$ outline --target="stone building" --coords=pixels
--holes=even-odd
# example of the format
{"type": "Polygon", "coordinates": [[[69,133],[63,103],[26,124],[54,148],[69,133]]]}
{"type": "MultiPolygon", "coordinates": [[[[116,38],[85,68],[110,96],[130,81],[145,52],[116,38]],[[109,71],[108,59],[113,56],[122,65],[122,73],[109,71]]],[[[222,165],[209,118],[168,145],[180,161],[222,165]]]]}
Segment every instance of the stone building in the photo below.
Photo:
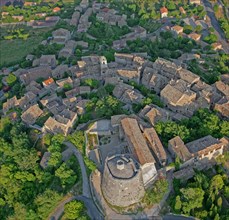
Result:
{"type": "Polygon", "coordinates": [[[42,78],[46,79],[50,77],[51,75],[51,68],[47,66],[40,66],[38,67],[33,68],[29,69],[28,69],[26,73],[20,75],[19,78],[21,82],[25,85],[28,85],[30,82],[35,81],[40,78],[42,77],[42,78]]]}
{"type": "Polygon", "coordinates": [[[143,179],[144,185],[146,185],[153,181],[156,177],[157,175],[157,171],[155,167],[155,160],[151,152],[150,151],[145,139],[141,131],[138,123],[136,119],[132,118],[125,118],[121,120],[121,124],[124,134],[124,138],[128,143],[129,150],[133,155],[138,162],[139,162],[143,175],[143,179]]]}
{"type": "Polygon", "coordinates": [[[182,167],[186,167],[188,165],[193,164],[199,161],[204,162],[206,161],[207,163],[213,158],[214,158],[223,153],[223,149],[228,146],[228,142],[225,138],[219,139],[214,138],[210,135],[207,136],[203,137],[194,141],[184,144],[184,143],[179,136],[174,137],[173,139],[169,140],[168,149],[174,158],[177,157],[184,163],[180,166],[182,167]]]}
{"type": "Polygon", "coordinates": [[[68,29],[59,28],[61,29],[58,29],[52,32],[53,40],[54,43],[61,44],[65,44],[69,39],[70,41],[71,35],[70,31],[66,30],[68,29]]]}
{"type": "Polygon", "coordinates": [[[128,155],[116,155],[107,158],[105,162],[101,189],[102,187],[103,195],[108,203],[114,206],[125,207],[129,206],[136,203],[140,202],[144,195],[145,191],[143,183],[142,172],[140,168],[138,163],[132,158],[128,155]]]}
{"type": "Polygon", "coordinates": [[[162,166],[165,166],[167,161],[167,156],[163,146],[157,134],[156,130],[152,127],[153,128],[148,128],[144,129],[144,135],[146,139],[149,144],[148,144],[153,151],[154,154],[159,162],[162,166]]]}

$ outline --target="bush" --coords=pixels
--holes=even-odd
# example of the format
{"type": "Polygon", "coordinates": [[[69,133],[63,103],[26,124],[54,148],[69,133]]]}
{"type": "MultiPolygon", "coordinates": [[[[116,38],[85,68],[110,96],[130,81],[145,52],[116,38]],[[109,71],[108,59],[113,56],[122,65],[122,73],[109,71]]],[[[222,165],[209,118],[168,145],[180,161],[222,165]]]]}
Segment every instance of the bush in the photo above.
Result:
{"type": "Polygon", "coordinates": [[[160,202],[166,192],[167,192],[168,188],[168,183],[166,179],[160,179],[155,182],[153,186],[153,189],[149,189],[147,190],[143,199],[143,202],[147,204],[149,206],[151,206],[155,204],[160,202]]]}
{"type": "Polygon", "coordinates": [[[12,73],[11,73],[7,76],[6,81],[9,86],[13,86],[16,82],[17,81],[17,77],[12,73]]]}
{"type": "Polygon", "coordinates": [[[203,39],[205,42],[206,42],[210,44],[215,43],[218,39],[216,35],[215,34],[211,34],[207,36],[203,39]]]}
{"type": "Polygon", "coordinates": [[[189,34],[193,31],[193,29],[191,25],[185,25],[183,31],[184,33],[189,34]]]}

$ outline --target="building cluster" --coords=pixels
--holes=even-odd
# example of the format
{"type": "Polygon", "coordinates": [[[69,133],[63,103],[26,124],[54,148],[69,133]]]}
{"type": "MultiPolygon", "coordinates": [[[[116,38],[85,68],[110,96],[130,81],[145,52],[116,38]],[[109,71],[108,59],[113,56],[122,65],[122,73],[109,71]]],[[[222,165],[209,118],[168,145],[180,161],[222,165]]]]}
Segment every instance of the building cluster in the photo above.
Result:
{"type": "Polygon", "coordinates": [[[159,58],[150,66],[146,66],[143,71],[142,78],[142,84],[159,94],[161,98],[165,105],[165,107],[175,113],[178,113],[184,116],[188,117],[192,116],[194,112],[200,108],[213,108],[219,110],[222,116],[228,117],[227,108],[228,110],[228,85],[221,81],[216,82],[214,85],[209,85],[203,82],[200,77],[185,69],[179,66],[172,62],[159,58]]]}
{"type": "MultiPolygon", "coordinates": [[[[23,4],[23,8],[25,11],[30,10],[30,12],[36,20],[31,20],[27,22],[24,21],[26,21],[26,17],[25,16],[15,11],[15,13],[16,14],[12,15],[12,12],[5,11],[1,11],[1,15],[3,19],[7,18],[11,18],[15,21],[13,22],[18,22],[26,24],[29,26],[31,26],[34,28],[38,28],[54,26],[60,18],[58,17],[60,16],[52,16],[61,11],[61,8],[59,7],[53,7],[51,11],[52,12],[46,13],[47,12],[42,12],[42,9],[38,12],[32,10],[33,7],[37,7],[37,6],[41,7],[42,3],[40,2],[41,3],[26,1],[19,1],[23,4]]],[[[52,7],[54,2],[50,2],[50,7],[52,7]]],[[[9,2],[10,1],[6,2],[9,3],[9,2]]]]}
{"type": "MultiPolygon", "coordinates": [[[[88,78],[96,79],[101,81],[101,83],[114,85],[113,95],[126,105],[127,110],[131,110],[133,104],[140,104],[145,97],[139,91],[129,84],[130,80],[145,86],[159,95],[166,108],[162,108],[152,105],[147,105],[139,112],[139,116],[147,120],[154,126],[158,121],[173,120],[179,120],[192,116],[194,112],[200,108],[210,108],[218,111],[222,117],[229,118],[229,86],[222,81],[217,81],[214,85],[209,85],[200,80],[200,77],[185,69],[169,61],[159,58],[155,62],[151,62],[137,55],[115,53],[115,62],[107,63],[106,57],[100,56],[86,56],[74,66],[58,65],[55,55],[43,55],[39,58],[33,60],[33,67],[28,69],[20,69],[14,72],[14,73],[25,86],[26,92],[23,97],[17,100],[16,96],[6,101],[3,105],[3,113],[5,114],[11,109],[17,107],[23,110],[23,120],[28,124],[34,124],[37,118],[43,115],[38,106],[53,115],[45,124],[45,129],[58,133],[57,131],[61,131],[65,134],[69,133],[73,124],[77,118],[77,114],[83,114],[88,100],[84,100],[80,96],[91,92],[91,88],[88,86],[81,85],[81,81],[88,78]],[[66,98],[56,95],[64,91],[66,98]]],[[[64,38],[54,36],[53,40],[60,43],[69,42],[68,37],[64,38]]]]}
{"type": "Polygon", "coordinates": [[[143,27],[139,26],[135,26],[134,28],[133,26],[131,33],[129,33],[125,35],[122,36],[120,40],[117,40],[113,41],[113,48],[117,50],[119,50],[125,48],[127,45],[127,41],[133,41],[137,39],[142,39],[146,38],[147,34],[146,28],[145,30],[143,27]]]}
{"type": "MultiPolygon", "coordinates": [[[[102,136],[118,136],[119,147],[112,144],[106,148],[116,148],[117,151],[103,149],[97,144],[93,150],[98,157],[96,163],[100,163],[102,166],[103,174],[101,187],[104,197],[111,205],[120,206],[128,206],[140,202],[145,194],[145,189],[156,180],[157,176],[156,161],[163,166],[166,164],[167,158],[166,153],[154,128],[153,127],[147,128],[143,127],[139,118],[134,115],[130,116],[122,115],[116,115],[111,117],[111,120],[104,120],[98,121],[86,132],[87,136],[91,134],[95,135],[98,139],[102,136]],[[122,151],[122,146],[125,146],[125,152],[122,151]],[[133,186],[137,189],[134,193],[133,191],[133,186]],[[108,154],[104,153],[105,150],[108,154]]],[[[94,142],[99,143],[99,140],[94,142]]]]}
{"type": "Polygon", "coordinates": [[[74,12],[70,21],[70,25],[77,27],[77,32],[87,32],[90,26],[91,26],[91,21],[90,23],[89,18],[94,12],[96,15],[96,19],[99,21],[110,24],[111,25],[117,25],[120,27],[127,25],[126,20],[126,15],[117,15],[117,11],[108,8],[109,4],[105,3],[101,3],[93,2],[92,7],[89,7],[89,2],[83,0],[80,4],[80,5],[75,8],[75,12],[74,12]]]}
{"type": "Polygon", "coordinates": [[[100,10],[96,15],[97,20],[98,20],[105,23],[112,25],[116,25],[120,27],[126,26],[127,24],[126,20],[127,16],[125,15],[119,15],[115,14],[117,13],[114,9],[104,8],[100,10]]]}
{"type": "Polygon", "coordinates": [[[177,136],[168,141],[168,152],[164,147],[161,142],[154,127],[144,123],[137,115],[114,115],[109,122],[102,120],[95,123],[86,133],[86,137],[90,134],[96,135],[97,140],[94,149],[90,150],[89,155],[94,152],[97,157],[94,161],[97,165],[100,164],[100,170],[102,174],[101,189],[106,201],[113,206],[126,207],[141,202],[147,188],[154,183],[155,180],[159,178],[160,168],[167,165],[169,158],[179,158],[181,163],[180,170],[173,174],[173,178],[184,179],[190,178],[195,173],[193,169],[203,169],[211,164],[211,160],[219,155],[223,154],[224,149],[229,146],[229,142],[227,138],[217,139],[209,135],[186,144],[177,136]],[[102,145],[99,140],[103,136],[111,136],[118,137],[120,141],[116,147],[113,143],[102,145]]]}
{"type": "Polygon", "coordinates": [[[174,158],[178,157],[182,163],[182,168],[188,166],[193,165],[196,161],[201,160],[211,160],[212,158],[222,154],[223,153],[223,149],[228,143],[228,141],[224,138],[223,138],[219,140],[215,138],[210,135],[203,137],[194,141],[185,144],[179,136],[177,136],[171,139],[168,144],[168,149],[171,154],[174,158]]]}

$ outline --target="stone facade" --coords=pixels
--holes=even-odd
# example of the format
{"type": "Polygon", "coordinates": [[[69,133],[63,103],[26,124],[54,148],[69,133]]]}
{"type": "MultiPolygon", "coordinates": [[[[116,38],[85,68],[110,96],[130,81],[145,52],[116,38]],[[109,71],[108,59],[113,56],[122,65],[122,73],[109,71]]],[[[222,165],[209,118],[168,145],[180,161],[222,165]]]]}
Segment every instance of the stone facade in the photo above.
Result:
{"type": "Polygon", "coordinates": [[[142,173],[140,168],[136,161],[129,156],[120,155],[116,155],[106,159],[103,175],[102,183],[102,187],[103,195],[108,203],[115,206],[126,207],[136,203],[140,202],[143,197],[145,192],[143,184],[142,173]]]}

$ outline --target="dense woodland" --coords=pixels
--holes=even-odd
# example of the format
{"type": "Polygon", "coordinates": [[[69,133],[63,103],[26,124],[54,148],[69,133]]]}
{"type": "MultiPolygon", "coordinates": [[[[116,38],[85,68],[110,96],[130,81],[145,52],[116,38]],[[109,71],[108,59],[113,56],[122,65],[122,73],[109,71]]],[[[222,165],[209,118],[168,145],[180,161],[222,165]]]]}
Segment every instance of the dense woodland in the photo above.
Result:
{"type": "Polygon", "coordinates": [[[211,135],[216,138],[220,138],[224,136],[229,136],[229,122],[225,120],[220,119],[215,112],[211,112],[210,110],[206,109],[200,109],[190,118],[189,119],[185,119],[180,122],[176,122],[172,121],[168,122],[158,122],[155,127],[155,128],[157,132],[160,136],[165,147],[166,146],[167,146],[169,140],[176,136],[180,136],[182,140],[186,143],[208,135],[211,135]]]}
{"type": "Polygon", "coordinates": [[[227,220],[229,213],[228,207],[229,193],[229,184],[228,177],[223,168],[223,166],[219,165],[214,168],[204,172],[196,171],[194,177],[186,182],[181,182],[180,180],[174,179],[174,194],[171,196],[170,201],[171,206],[174,212],[178,214],[190,215],[200,219],[209,220],[207,219],[222,220],[227,220]]]}
{"type": "MultiPolygon", "coordinates": [[[[17,220],[15,219],[41,220],[46,219],[52,211],[74,185],[81,182],[81,173],[76,157],[71,157],[66,163],[62,162],[62,153],[65,149],[63,142],[65,138],[61,135],[52,136],[46,135],[43,139],[43,149],[38,149],[30,135],[31,131],[19,122],[12,123],[8,118],[0,118],[0,219],[17,220]],[[45,150],[51,152],[51,157],[47,168],[43,169],[38,165],[45,150]]],[[[197,172],[194,177],[185,184],[175,179],[174,183],[175,193],[171,200],[173,211],[179,214],[192,215],[201,219],[226,220],[229,213],[224,207],[225,199],[229,200],[229,183],[222,167],[218,166],[215,171],[205,173],[197,172]]],[[[229,122],[219,118],[216,112],[212,112],[206,109],[200,109],[191,118],[177,122],[159,122],[155,127],[164,145],[167,146],[169,140],[178,135],[186,143],[202,137],[208,135],[218,138],[229,135],[229,122]]],[[[179,6],[183,6],[189,16],[196,14],[201,18],[205,15],[203,7],[188,6],[187,0],[168,1],[148,0],[133,0],[128,3],[124,0],[120,1],[114,0],[103,0],[109,3],[121,13],[127,14],[127,22],[130,27],[141,24],[150,34],[162,26],[154,21],[160,17],[159,8],[164,5],[169,9],[169,15],[179,19],[183,16],[179,12],[179,6]]],[[[138,39],[127,43],[128,47],[120,51],[125,53],[140,52],[147,52],[153,62],[159,57],[167,59],[176,59],[184,53],[188,53],[195,49],[201,54],[212,54],[211,47],[202,48],[190,39],[180,37],[176,38],[169,32],[162,32],[154,41],[138,39]]],[[[73,65],[84,55],[89,55],[93,51],[100,55],[105,55],[110,62],[114,60],[114,51],[111,47],[113,41],[119,39],[123,35],[131,31],[128,27],[119,28],[96,21],[94,14],[90,18],[92,25],[89,29],[88,33],[97,39],[90,39],[84,34],[75,36],[75,40],[83,40],[89,43],[89,54],[83,52],[82,48],[76,48],[75,56],[68,59],[58,59],[59,63],[65,63],[73,65]]],[[[114,85],[101,86],[98,80],[87,79],[81,85],[88,85],[97,91],[83,96],[91,101],[86,106],[86,113],[80,117],[78,123],[85,123],[91,120],[105,117],[109,118],[116,114],[129,114],[122,103],[112,95],[114,85]]],[[[220,75],[229,72],[229,57],[221,53],[214,58],[206,58],[202,69],[196,61],[191,61],[188,65],[190,70],[199,75],[206,82],[210,84],[218,80],[220,75]]],[[[57,6],[63,7],[63,2],[54,4],[45,4],[40,6],[23,8],[20,5],[16,7],[10,6],[3,9],[11,14],[5,18],[5,22],[13,22],[11,15],[23,14],[26,20],[37,19],[35,13],[45,12],[52,16],[52,7],[57,6]]],[[[87,158],[85,152],[84,135],[82,131],[77,131],[67,137],[83,154],[88,174],[96,169],[95,165],[87,158]]],[[[78,219],[84,220],[88,218],[85,213],[85,208],[82,203],[75,201],[66,204],[63,219],[78,219]]],[[[143,103],[131,106],[136,113],[147,104],[155,104],[163,108],[163,104],[157,96],[143,86],[129,82],[145,96],[143,103]]],[[[144,199],[146,205],[151,205],[159,201],[167,190],[169,184],[163,180],[156,183],[152,191],[148,191],[144,199]]],[[[5,95],[7,99],[15,95],[19,98],[24,94],[25,90],[14,74],[10,74],[5,78],[11,89],[5,95]]],[[[43,54],[58,54],[63,45],[50,44],[46,46],[40,45],[33,50],[33,54],[39,58],[43,54]]],[[[21,28],[8,32],[4,40],[27,40],[32,34],[21,28]]],[[[227,38],[228,38],[228,21],[224,18],[218,18],[227,38]]],[[[61,18],[71,18],[73,8],[66,8],[66,13],[59,14],[61,18]]],[[[71,30],[74,29],[64,21],[60,21],[54,29],[62,27],[71,30]]],[[[213,33],[203,40],[209,43],[217,41],[213,33]]],[[[31,61],[24,61],[19,63],[21,68],[31,67],[31,61]]],[[[174,21],[174,24],[183,25],[185,34],[193,31],[190,27],[174,21]]],[[[51,34],[52,30],[43,34],[46,40],[51,34]]],[[[66,84],[65,91],[70,89],[66,84]]],[[[199,26],[195,31],[200,32],[199,26]]],[[[4,85],[0,83],[0,90],[4,85]]],[[[20,115],[20,110],[16,110],[20,115]]]]}
{"type": "Polygon", "coordinates": [[[40,167],[39,162],[41,158],[41,152],[37,151],[29,134],[29,130],[23,125],[19,123],[12,124],[8,118],[2,118],[0,124],[0,143],[1,141],[0,152],[0,219],[16,219],[46,219],[50,213],[69,190],[75,184],[81,179],[81,172],[77,161],[75,157],[71,157],[66,163],[63,163],[61,157],[61,153],[64,149],[62,143],[64,139],[62,135],[57,135],[53,137],[49,136],[49,135],[44,138],[45,146],[50,153],[51,151],[51,157],[47,168],[44,170],[40,167]]]}

